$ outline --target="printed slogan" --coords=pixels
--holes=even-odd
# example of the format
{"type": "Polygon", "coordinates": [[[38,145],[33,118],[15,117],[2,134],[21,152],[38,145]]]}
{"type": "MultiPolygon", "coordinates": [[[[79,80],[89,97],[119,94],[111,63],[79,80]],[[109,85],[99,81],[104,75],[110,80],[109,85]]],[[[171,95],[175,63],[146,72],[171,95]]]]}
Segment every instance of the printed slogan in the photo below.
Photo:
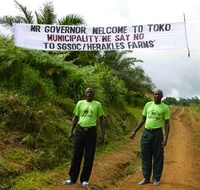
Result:
{"type": "Polygon", "coordinates": [[[62,25],[49,25],[27,24],[14,24],[14,36],[15,46],[34,49],[50,51],[56,50],[57,51],[100,51],[123,50],[146,49],[162,49],[183,48],[187,48],[186,34],[184,22],[180,22],[178,23],[152,24],[143,25],[121,26],[93,27],[84,26],[62,25]]]}

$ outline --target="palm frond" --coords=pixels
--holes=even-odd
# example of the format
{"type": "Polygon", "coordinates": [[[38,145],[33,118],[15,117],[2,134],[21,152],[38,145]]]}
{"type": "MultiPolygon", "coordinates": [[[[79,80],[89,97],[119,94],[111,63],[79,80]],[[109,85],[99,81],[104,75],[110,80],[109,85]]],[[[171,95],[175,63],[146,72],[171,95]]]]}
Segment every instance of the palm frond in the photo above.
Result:
{"type": "Polygon", "coordinates": [[[38,25],[39,24],[55,24],[56,22],[57,15],[55,13],[54,7],[52,2],[46,2],[45,5],[44,3],[42,8],[40,8],[39,12],[34,11],[36,12],[35,13],[38,25]]]}
{"type": "Polygon", "coordinates": [[[80,25],[85,24],[85,22],[84,18],[76,14],[71,14],[67,15],[67,16],[60,19],[58,19],[58,24],[61,25],[80,25]]]}
{"type": "Polygon", "coordinates": [[[3,24],[1,25],[8,27],[6,26],[10,27],[14,24],[12,23],[19,23],[19,22],[16,17],[10,16],[4,16],[0,18],[0,24],[3,24]]]}
{"type": "Polygon", "coordinates": [[[19,19],[20,17],[21,22],[24,23],[30,23],[28,24],[33,23],[34,23],[34,16],[32,15],[32,11],[29,11],[26,6],[24,6],[16,1],[16,0],[13,1],[16,3],[17,7],[23,14],[23,16],[18,16],[19,19]]]}

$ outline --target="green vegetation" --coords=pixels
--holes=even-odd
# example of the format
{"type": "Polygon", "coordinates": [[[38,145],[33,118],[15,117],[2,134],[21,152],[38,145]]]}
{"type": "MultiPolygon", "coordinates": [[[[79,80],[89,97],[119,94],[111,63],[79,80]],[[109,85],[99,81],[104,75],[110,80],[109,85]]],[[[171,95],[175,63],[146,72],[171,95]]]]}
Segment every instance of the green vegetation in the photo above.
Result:
{"type": "Polygon", "coordinates": [[[177,106],[192,107],[199,106],[200,104],[200,100],[198,97],[186,98],[188,99],[184,98],[179,98],[179,100],[175,99],[177,98],[171,97],[167,97],[162,101],[169,105],[177,106]]]}
{"type": "MultiPolygon", "coordinates": [[[[105,110],[106,116],[106,138],[104,146],[97,143],[97,154],[111,151],[119,147],[127,141],[127,137],[133,129],[141,115],[141,109],[146,102],[150,100],[149,96],[152,92],[154,86],[150,79],[144,72],[142,68],[135,66],[135,62],[143,62],[131,56],[134,52],[126,51],[94,52],[48,52],[18,48],[14,46],[13,37],[7,38],[0,35],[0,149],[0,189],[26,190],[41,189],[59,183],[52,177],[52,173],[61,177],[67,174],[72,152],[73,142],[69,141],[67,137],[69,132],[72,116],[73,109],[77,101],[84,98],[84,89],[90,86],[95,89],[95,99],[101,101],[105,110]]],[[[52,3],[45,3],[42,8],[33,15],[27,8],[15,1],[16,4],[23,14],[15,17],[9,16],[0,17],[0,23],[10,27],[14,23],[60,24],[65,25],[86,23],[83,18],[77,15],[68,15],[63,18],[57,19],[52,3]]],[[[179,102],[172,98],[166,98],[165,101],[170,105],[186,105],[185,101],[179,102]]],[[[134,172],[134,162],[126,169],[126,173],[134,172]]],[[[190,105],[194,105],[199,104],[199,100],[195,98],[190,101],[190,105]]],[[[140,157],[139,149],[135,154],[140,157]]]]}
{"type": "MultiPolygon", "coordinates": [[[[90,86],[94,88],[96,92],[96,99],[102,102],[105,109],[106,117],[106,141],[104,146],[98,144],[97,150],[97,154],[110,151],[126,142],[127,136],[135,125],[138,119],[140,112],[138,107],[143,106],[148,99],[145,95],[151,92],[151,83],[143,85],[143,80],[133,80],[138,77],[136,74],[123,79],[114,73],[120,72],[110,68],[97,51],[95,58],[89,56],[91,52],[78,53],[74,59],[69,58],[72,52],[56,52],[52,53],[18,48],[14,47],[13,40],[4,37],[0,37],[0,130],[0,144],[1,148],[0,157],[1,162],[0,179],[1,189],[5,189],[9,187],[13,189],[41,189],[45,186],[57,183],[48,174],[63,167],[66,172],[69,165],[73,143],[68,140],[67,136],[69,132],[73,110],[76,102],[80,99],[84,98],[84,91],[86,87],[90,86]],[[90,57],[89,65],[82,65],[77,61],[83,57],[90,57]],[[134,81],[133,86],[143,86],[143,88],[137,90],[131,89],[130,81],[134,81]],[[135,106],[138,110],[133,109],[135,106]],[[148,89],[144,87],[148,85],[148,89]],[[127,84],[126,78],[129,82],[127,84]]],[[[144,74],[141,68],[134,67],[134,62],[130,62],[133,66],[127,69],[121,70],[121,75],[128,71],[141,70],[141,74],[144,74]]],[[[117,52],[110,52],[111,55],[118,55],[117,52]]],[[[124,57],[127,52],[123,52],[124,57]]]]}
{"type": "MultiPolygon", "coordinates": [[[[80,99],[84,98],[84,89],[90,86],[95,89],[96,94],[95,99],[101,101],[105,110],[106,116],[106,141],[104,146],[97,144],[97,154],[112,150],[117,146],[126,142],[127,136],[135,125],[138,119],[140,113],[140,109],[148,99],[148,95],[151,94],[154,86],[148,76],[146,76],[142,68],[135,66],[135,62],[142,62],[134,58],[129,55],[130,51],[90,52],[48,52],[18,48],[13,45],[13,36],[9,38],[1,36],[0,41],[0,143],[1,150],[0,153],[0,189],[7,189],[12,188],[13,190],[30,189],[43,189],[43,187],[56,183],[49,174],[53,172],[67,170],[71,158],[71,154],[73,143],[69,141],[67,137],[71,123],[72,113],[76,102],[80,99]]],[[[16,4],[22,12],[24,17],[20,15],[15,17],[7,16],[0,18],[0,22],[10,27],[14,23],[65,24],[84,24],[85,22],[79,15],[67,15],[65,18],[57,19],[52,3],[46,3],[34,16],[27,8],[15,1],[16,4]]]]}

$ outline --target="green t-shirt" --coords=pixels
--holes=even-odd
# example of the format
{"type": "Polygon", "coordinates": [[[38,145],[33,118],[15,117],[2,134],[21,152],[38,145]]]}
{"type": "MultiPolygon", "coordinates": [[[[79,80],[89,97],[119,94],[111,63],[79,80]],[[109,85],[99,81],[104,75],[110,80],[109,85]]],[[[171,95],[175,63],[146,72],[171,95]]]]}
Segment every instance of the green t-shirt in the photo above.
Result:
{"type": "Polygon", "coordinates": [[[168,119],[170,119],[170,114],[169,107],[165,104],[162,102],[159,104],[155,104],[154,101],[152,101],[145,104],[142,114],[145,116],[146,116],[145,128],[149,129],[153,129],[160,128],[164,126],[164,121],[168,119]]]}
{"type": "Polygon", "coordinates": [[[78,124],[83,127],[89,127],[96,126],[97,122],[97,118],[105,114],[104,113],[102,106],[100,102],[94,100],[90,102],[89,102],[85,100],[80,100],[76,105],[73,113],[77,116],[79,116],[79,119],[78,124]]]}

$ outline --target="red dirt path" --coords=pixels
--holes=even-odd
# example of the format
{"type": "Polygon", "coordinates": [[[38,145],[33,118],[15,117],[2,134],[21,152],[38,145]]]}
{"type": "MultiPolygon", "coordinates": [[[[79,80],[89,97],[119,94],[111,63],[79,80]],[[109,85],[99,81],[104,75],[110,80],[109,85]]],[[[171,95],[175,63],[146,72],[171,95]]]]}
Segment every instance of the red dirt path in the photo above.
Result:
{"type": "MultiPolygon", "coordinates": [[[[81,187],[78,183],[75,185],[69,186],[63,185],[59,185],[52,190],[79,190],[83,189],[94,190],[152,190],[156,189],[163,190],[200,190],[200,149],[198,146],[200,142],[200,137],[197,137],[196,131],[200,132],[200,123],[196,121],[192,112],[190,108],[177,108],[177,110],[172,113],[171,125],[171,129],[169,137],[168,144],[165,148],[165,163],[162,178],[160,182],[160,186],[154,186],[150,183],[142,186],[138,185],[138,182],[142,179],[141,166],[137,167],[135,174],[124,177],[124,170],[129,164],[131,160],[135,161],[134,160],[139,149],[141,133],[138,133],[135,138],[136,139],[131,140],[126,144],[118,151],[111,153],[107,153],[102,155],[95,158],[95,161],[92,174],[90,180],[90,186],[86,188],[81,187]]],[[[69,176],[62,176],[65,178],[61,179],[61,182],[69,176]]]]}

